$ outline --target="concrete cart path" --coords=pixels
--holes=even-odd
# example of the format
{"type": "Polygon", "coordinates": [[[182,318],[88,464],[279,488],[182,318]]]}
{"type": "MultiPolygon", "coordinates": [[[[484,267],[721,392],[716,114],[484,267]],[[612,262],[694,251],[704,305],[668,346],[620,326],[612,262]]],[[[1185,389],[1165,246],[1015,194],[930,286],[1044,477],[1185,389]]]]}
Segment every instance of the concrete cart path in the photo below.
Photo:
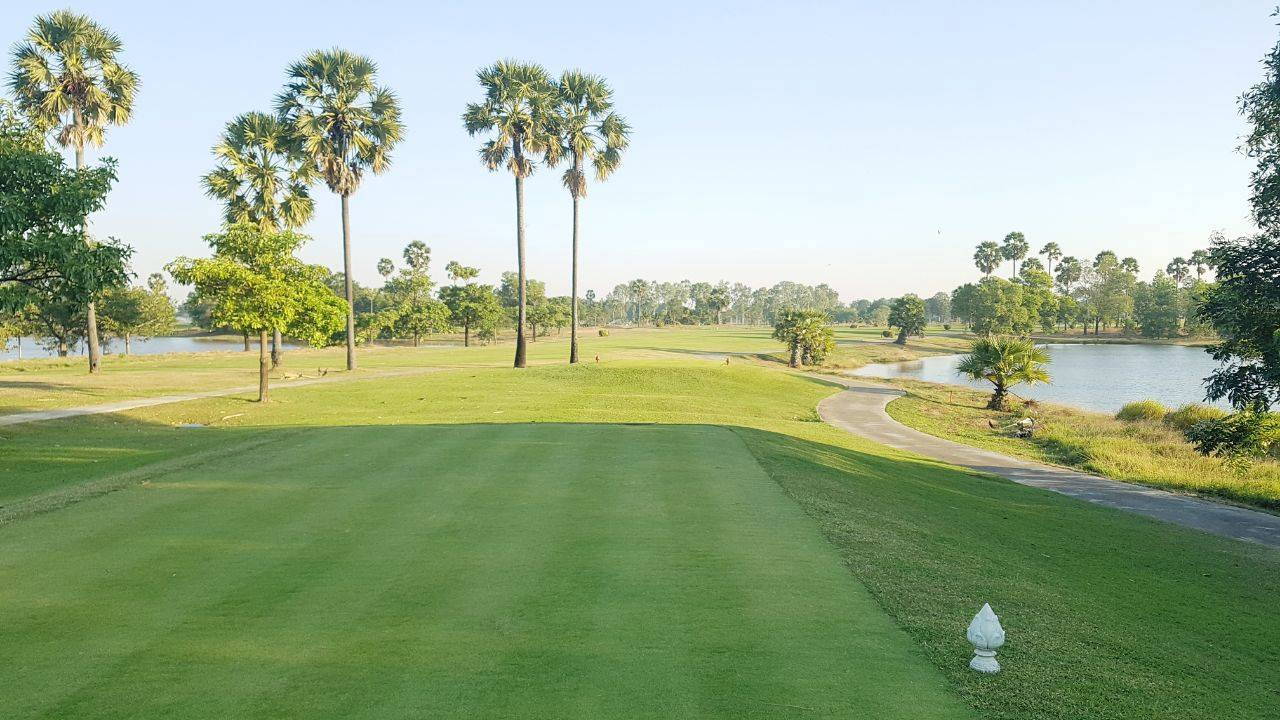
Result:
{"type": "Polygon", "coordinates": [[[851,433],[891,447],[975,470],[1000,476],[1021,484],[1042,488],[1099,504],[1128,511],[1222,536],[1280,548],[1280,516],[1195,498],[1012,457],[946,440],[909,428],[890,417],[885,410],[887,403],[905,393],[889,387],[867,384],[845,378],[821,377],[847,386],[847,390],[827,398],[818,405],[818,413],[827,423],[851,433]]]}
{"type": "MultiPolygon", "coordinates": [[[[0,416],[0,426],[6,426],[72,417],[119,412],[146,407],[258,391],[256,384],[188,393],[129,399],[94,405],[15,413],[0,416]]],[[[333,377],[306,378],[292,381],[273,380],[271,390],[278,390],[338,382],[381,379],[434,372],[446,368],[421,368],[407,371],[384,372],[356,375],[337,374],[333,377]]]]}

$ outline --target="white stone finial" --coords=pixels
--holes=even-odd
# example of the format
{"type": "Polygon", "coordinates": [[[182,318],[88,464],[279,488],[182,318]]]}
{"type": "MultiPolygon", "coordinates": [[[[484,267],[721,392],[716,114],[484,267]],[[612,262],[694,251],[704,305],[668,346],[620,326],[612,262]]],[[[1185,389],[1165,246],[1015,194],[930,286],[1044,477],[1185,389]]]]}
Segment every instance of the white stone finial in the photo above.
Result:
{"type": "Polygon", "coordinates": [[[984,673],[998,673],[1001,667],[995,658],[997,649],[1005,644],[1005,632],[1000,624],[998,616],[993,612],[989,604],[984,603],[983,607],[974,617],[968,627],[967,638],[975,648],[974,655],[969,664],[972,669],[984,673]]]}

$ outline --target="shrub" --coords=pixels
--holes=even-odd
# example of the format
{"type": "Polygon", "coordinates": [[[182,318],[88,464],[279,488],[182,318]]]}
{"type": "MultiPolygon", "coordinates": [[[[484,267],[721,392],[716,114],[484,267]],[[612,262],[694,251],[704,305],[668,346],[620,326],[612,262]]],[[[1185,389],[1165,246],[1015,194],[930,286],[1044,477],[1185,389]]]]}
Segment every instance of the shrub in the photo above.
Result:
{"type": "Polygon", "coordinates": [[[1117,419],[1125,421],[1138,421],[1142,420],[1153,421],[1162,420],[1169,412],[1168,408],[1153,400],[1142,400],[1124,405],[1116,415],[1117,419]]]}
{"type": "Polygon", "coordinates": [[[1209,405],[1193,403],[1182,406],[1175,411],[1168,413],[1164,418],[1164,422],[1185,434],[1193,427],[1201,422],[1212,420],[1219,420],[1228,414],[1225,410],[1209,405]]]}
{"type": "Polygon", "coordinates": [[[1202,454],[1219,456],[1242,461],[1266,456],[1280,441],[1280,415],[1244,411],[1197,423],[1187,432],[1187,436],[1202,454]]]}
{"type": "Polygon", "coordinates": [[[944,323],[943,326],[944,331],[949,331],[953,328],[952,327],[950,323],[944,323]]]}
{"type": "Polygon", "coordinates": [[[883,337],[887,338],[892,337],[892,332],[889,330],[883,330],[881,333],[882,337],[883,337]]]}
{"type": "Polygon", "coordinates": [[[609,331],[606,329],[602,328],[598,330],[598,336],[603,337],[609,336],[609,331]]]}

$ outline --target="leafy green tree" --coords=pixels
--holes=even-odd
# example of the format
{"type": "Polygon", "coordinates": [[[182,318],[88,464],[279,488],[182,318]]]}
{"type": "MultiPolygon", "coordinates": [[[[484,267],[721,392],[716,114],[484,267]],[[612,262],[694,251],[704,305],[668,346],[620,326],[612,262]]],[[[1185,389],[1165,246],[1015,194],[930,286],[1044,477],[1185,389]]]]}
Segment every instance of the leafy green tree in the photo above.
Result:
{"type": "Polygon", "coordinates": [[[969,324],[971,331],[980,334],[1004,334],[1025,335],[1032,331],[1038,319],[1038,308],[1028,304],[1024,286],[1001,278],[987,277],[976,285],[967,304],[970,319],[969,324]]]}
{"type": "MultiPolygon", "coordinates": [[[[451,324],[463,328],[464,336],[464,347],[469,347],[472,330],[496,325],[503,316],[503,308],[492,286],[468,283],[451,285],[441,288],[440,298],[448,309],[451,324]]],[[[462,278],[455,276],[455,280],[462,278]]]]}
{"type": "Polygon", "coordinates": [[[1045,367],[1050,361],[1049,353],[1043,348],[1036,346],[1031,340],[1004,336],[988,336],[974,341],[969,351],[957,366],[957,372],[974,380],[986,380],[994,386],[994,392],[987,405],[988,409],[1003,411],[1007,408],[1007,397],[1011,388],[1023,383],[1031,385],[1040,382],[1050,382],[1050,376],[1045,367]]]}
{"type": "Polygon", "coordinates": [[[961,320],[968,326],[972,327],[976,315],[978,286],[972,283],[965,283],[954,290],[951,295],[951,310],[952,316],[961,320]]]}
{"type": "Polygon", "coordinates": [[[112,288],[102,295],[101,306],[101,318],[103,328],[108,334],[123,340],[125,356],[131,353],[131,342],[134,337],[146,339],[171,332],[176,326],[176,311],[170,298],[163,292],[138,287],[112,288]]]}
{"type": "Polygon", "coordinates": [[[1063,253],[1059,245],[1055,242],[1047,242],[1041,249],[1038,254],[1045,256],[1048,264],[1047,271],[1053,277],[1053,264],[1063,258],[1063,253]]]}
{"type": "Polygon", "coordinates": [[[42,135],[4,103],[0,105],[0,311],[43,314],[48,317],[28,317],[29,324],[58,339],[56,344],[63,353],[87,331],[86,310],[91,300],[110,288],[127,284],[129,276],[126,268],[132,249],[111,238],[101,243],[86,243],[83,229],[86,216],[101,208],[115,178],[113,163],[108,162],[99,167],[68,170],[62,157],[45,149],[42,135]],[[65,323],[85,322],[80,331],[69,329],[65,323]]]}
{"type": "MultiPolygon", "coordinates": [[[[257,224],[265,231],[300,228],[310,220],[314,212],[314,202],[307,187],[313,176],[313,167],[305,161],[300,145],[289,127],[276,117],[260,112],[249,112],[237,117],[225,127],[222,138],[213,151],[219,162],[216,168],[201,179],[206,194],[224,203],[224,222],[228,224],[245,223],[257,224]]],[[[282,339],[280,327],[272,330],[271,360],[273,369],[282,362],[282,339]]]]}
{"type": "Polygon", "coordinates": [[[562,179],[572,198],[573,213],[570,327],[570,364],[578,363],[577,329],[578,325],[579,201],[587,195],[588,162],[598,182],[606,180],[620,165],[622,152],[628,147],[630,128],[624,119],[613,111],[612,90],[603,78],[575,70],[564,72],[554,88],[554,103],[550,120],[556,141],[549,145],[547,160],[554,165],[564,158],[569,164],[562,179]]]}
{"type": "Polygon", "coordinates": [[[457,261],[450,261],[446,266],[446,272],[449,278],[456,283],[460,282],[469,283],[479,274],[479,269],[463,265],[457,261]]]}
{"type": "MultiPolygon", "coordinates": [[[[1233,240],[1222,239],[1215,241],[1210,250],[1219,281],[1210,289],[1198,312],[1199,318],[1213,327],[1222,340],[1207,350],[1221,365],[1211,373],[1206,383],[1208,399],[1227,399],[1236,409],[1266,411],[1280,402],[1280,232],[1266,228],[1262,233],[1233,240]]],[[[1255,189],[1255,198],[1280,201],[1274,194],[1255,189]]],[[[1280,214],[1268,212],[1255,213],[1271,222],[1280,221],[1280,214]]]]}
{"type": "Polygon", "coordinates": [[[1023,233],[1016,231],[1007,234],[1003,240],[1000,251],[1003,258],[1012,262],[1012,277],[1018,277],[1018,262],[1027,256],[1030,250],[1030,246],[1023,233]]]}
{"type": "Polygon", "coordinates": [[[484,135],[488,137],[480,149],[481,161],[491,171],[496,172],[505,168],[513,174],[515,182],[518,281],[516,291],[516,346],[514,367],[526,368],[526,341],[524,330],[527,314],[524,203],[524,181],[535,169],[529,154],[557,153],[559,146],[553,128],[555,88],[545,69],[538,65],[502,60],[478,71],[477,78],[484,91],[484,100],[468,104],[463,115],[464,126],[470,135],[484,135]]]}
{"type": "Polygon", "coordinates": [[[1082,303],[1094,325],[1094,333],[1099,334],[1102,325],[1124,326],[1133,313],[1133,289],[1137,280],[1112,251],[1103,251],[1096,257],[1095,262],[1089,273],[1083,290],[1082,303]]]}
{"type": "Polygon", "coordinates": [[[449,309],[432,295],[434,284],[429,277],[430,248],[420,241],[412,241],[404,249],[402,255],[405,263],[398,277],[387,283],[387,290],[392,299],[396,316],[393,330],[398,337],[412,337],[414,346],[418,348],[422,336],[447,330],[449,326],[449,309]]]}
{"type": "Polygon", "coordinates": [[[1051,278],[1045,270],[1030,265],[1034,258],[1025,262],[1016,283],[1023,287],[1021,301],[1028,312],[1043,330],[1052,332],[1056,326],[1060,297],[1053,292],[1051,278]]]}
{"type": "Polygon", "coordinates": [[[1146,337],[1162,338],[1177,337],[1180,327],[1180,294],[1178,284],[1164,272],[1157,272],[1151,283],[1139,283],[1134,289],[1134,314],[1142,335],[1146,337]]]}
{"type": "Polygon", "coordinates": [[[355,293],[352,281],[352,267],[349,198],[357,190],[366,170],[378,175],[390,167],[392,150],[403,136],[398,99],[391,90],[376,83],[377,66],[369,58],[336,48],[314,51],[288,68],[289,81],[276,100],[277,113],[298,143],[309,170],[324,179],[330,191],[340,196],[343,233],[343,270],[347,308],[346,332],[347,370],[356,369],[355,293]]]}
{"type": "Polygon", "coordinates": [[[705,304],[714,315],[716,325],[722,324],[722,313],[730,304],[731,300],[728,288],[720,287],[715,287],[708,293],[705,304]]]}
{"type": "Polygon", "coordinates": [[[309,238],[291,231],[276,232],[264,231],[260,226],[246,223],[229,226],[222,233],[207,235],[204,239],[214,251],[213,257],[200,259],[178,258],[165,267],[179,283],[195,286],[196,292],[211,303],[213,322],[219,325],[247,329],[259,335],[259,402],[269,401],[269,359],[267,351],[267,334],[275,327],[294,327],[293,335],[314,345],[322,345],[339,327],[346,310],[325,284],[323,268],[304,264],[293,255],[309,238]]]}
{"type": "MultiPolygon", "coordinates": [[[[62,10],[37,17],[25,40],[14,48],[10,87],[20,106],[39,128],[52,130],[60,146],[74,149],[76,171],[84,168],[84,149],[86,145],[102,146],[107,125],[124,125],[130,120],[139,80],[137,74],[119,61],[122,43],[116,35],[86,16],[62,10]]],[[[86,298],[85,320],[90,374],[99,372],[100,356],[96,312],[96,291],[91,291],[86,298]]],[[[85,231],[84,242],[93,243],[85,231]]],[[[88,227],[82,216],[82,227],[88,227]]]]}
{"type": "Polygon", "coordinates": [[[567,302],[560,302],[558,298],[542,298],[529,305],[527,320],[531,329],[531,339],[535,341],[539,334],[546,335],[551,327],[562,327],[568,324],[569,310],[567,302]],[[543,330],[540,334],[538,330],[540,326],[543,330]]]}
{"type": "Polygon", "coordinates": [[[977,246],[974,256],[976,267],[988,277],[1000,264],[1003,259],[1003,253],[1000,245],[992,241],[985,241],[977,246]]]}
{"type": "Polygon", "coordinates": [[[909,335],[922,335],[927,322],[925,304],[919,297],[913,294],[907,294],[894,301],[888,320],[889,327],[899,327],[899,333],[895,343],[901,345],[905,345],[909,335]]]}

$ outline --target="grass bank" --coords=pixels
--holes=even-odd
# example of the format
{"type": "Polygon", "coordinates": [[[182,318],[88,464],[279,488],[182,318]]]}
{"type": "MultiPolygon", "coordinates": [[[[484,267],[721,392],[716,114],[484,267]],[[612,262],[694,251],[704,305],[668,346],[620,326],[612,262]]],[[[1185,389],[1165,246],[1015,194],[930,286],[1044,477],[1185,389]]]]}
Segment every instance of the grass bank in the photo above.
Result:
{"type": "Polygon", "coordinates": [[[929,434],[986,449],[1098,474],[1118,480],[1239,503],[1280,513],[1280,464],[1268,461],[1255,464],[1244,473],[1238,473],[1221,460],[1199,454],[1180,432],[1159,421],[1122,421],[1108,415],[1045,403],[1035,403],[1034,413],[1043,425],[1032,438],[1016,438],[1008,428],[1021,415],[986,410],[989,393],[962,387],[906,380],[895,382],[909,394],[888,404],[888,413],[898,421],[929,434]]]}
{"type": "Polygon", "coordinates": [[[19,670],[0,689],[0,703],[18,717],[79,717],[146,712],[169,717],[408,717],[429,709],[530,717],[762,716],[964,717],[938,687],[985,718],[1272,717],[1275,708],[1280,554],[909,456],[814,422],[814,405],[837,388],[772,369],[664,353],[657,358],[519,371],[478,367],[385,380],[281,390],[266,407],[231,397],[8,428],[0,464],[0,602],[0,663],[19,670]],[[991,678],[968,671],[964,626],[984,600],[997,609],[1009,633],[1004,672],[991,678]],[[879,612],[900,630],[884,631],[879,612]]]}

